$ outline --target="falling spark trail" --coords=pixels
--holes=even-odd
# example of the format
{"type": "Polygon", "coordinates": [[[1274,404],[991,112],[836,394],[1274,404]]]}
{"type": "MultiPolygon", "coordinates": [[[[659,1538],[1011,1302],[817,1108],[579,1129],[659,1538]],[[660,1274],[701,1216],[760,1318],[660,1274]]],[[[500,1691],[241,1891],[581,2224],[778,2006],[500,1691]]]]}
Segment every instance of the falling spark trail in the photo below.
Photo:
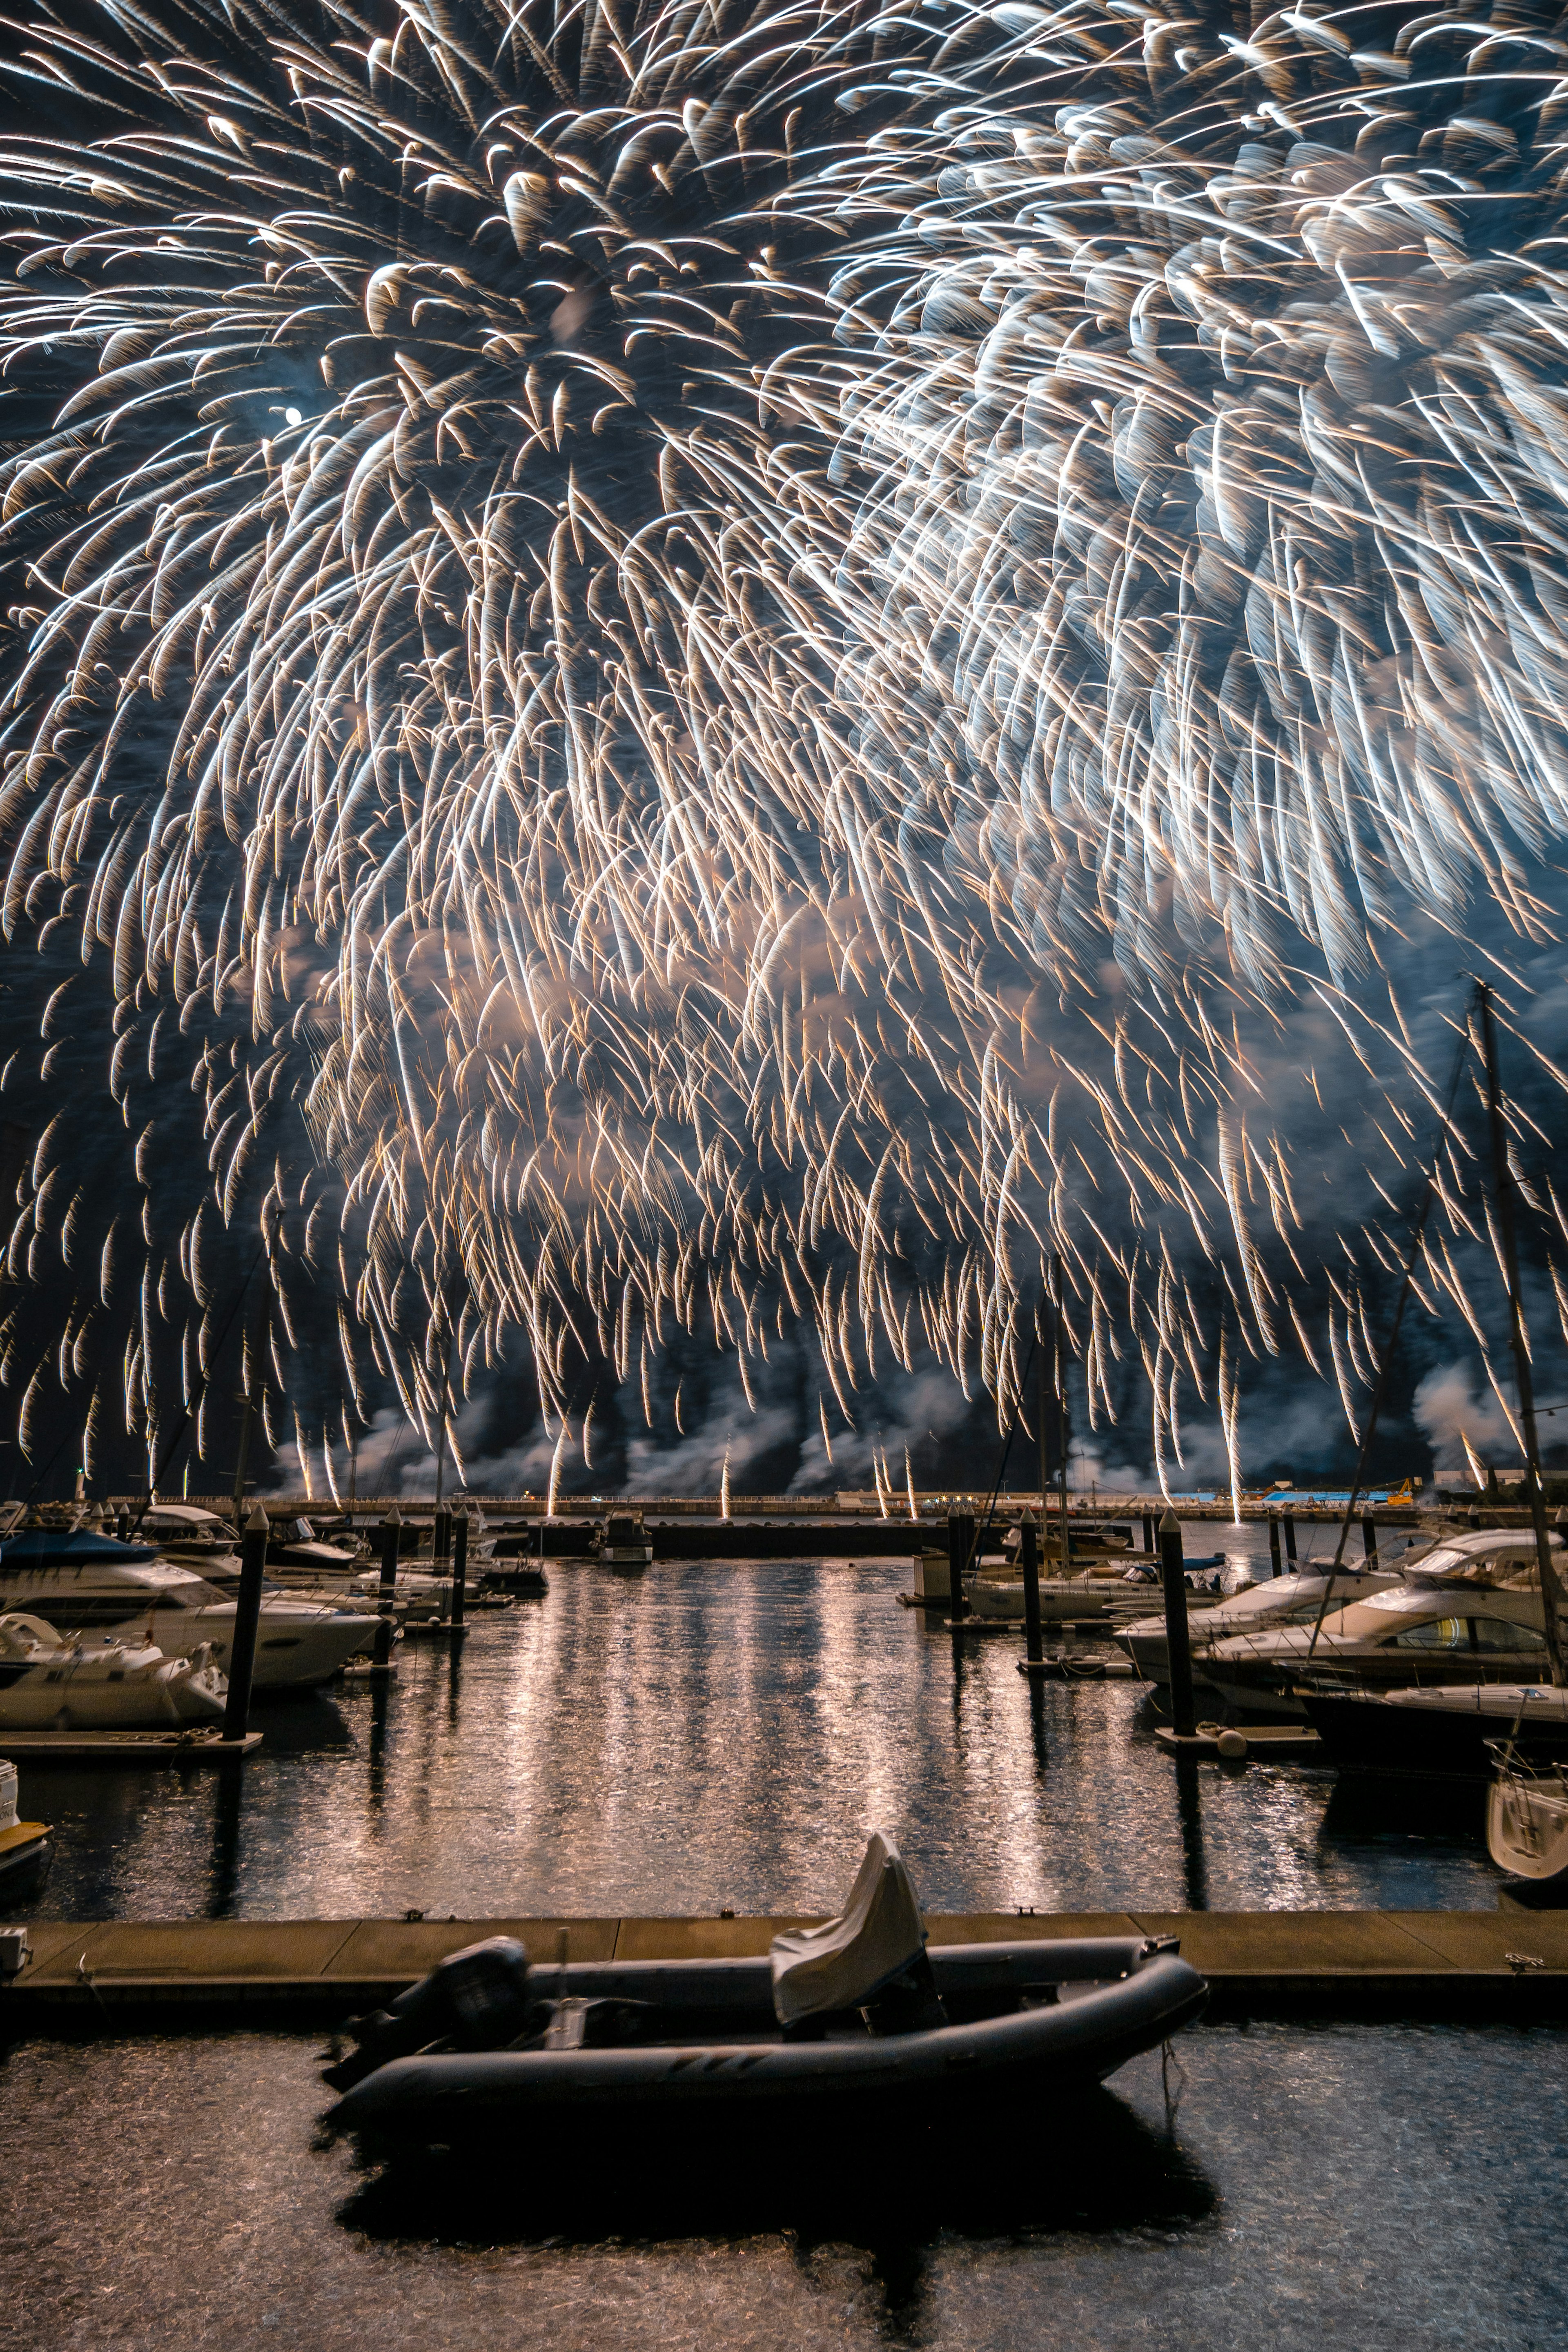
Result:
{"type": "MultiPolygon", "coordinates": [[[[124,1425],[153,1444],[174,1352],[205,1360],[225,1228],[264,1236],[278,1311],[255,1366],[268,1436],[308,1450],[380,1384],[428,1436],[524,1334],[561,1458],[578,1367],[595,1352],[656,1411],[648,1369],[669,1330],[708,1326],[752,1391],[785,1310],[815,1331],[838,1404],[926,1339],[1016,1414],[1024,1301],[1059,1250],[1097,1422],[1117,1412],[1119,1325],[1149,1366],[1161,1489],[1182,1361],[1206,1396],[1201,1306],[1221,1311],[1219,1407],[1236,1492],[1237,1366],[1321,1331],[1352,1430],[1375,1222],[1432,1076],[1394,993],[1405,933],[1454,941],[1484,917],[1526,961],[1555,938],[1541,873],[1568,832],[1568,506],[1563,58],[1502,12],[1392,13],[1378,49],[1360,11],[1232,13],[1070,6],[563,6],[274,10],[165,0],[142,17],[75,0],[27,24],[1,160],[0,361],[16,419],[0,467],[8,689],[0,719],[5,937],[76,936],[83,966],[43,1013],[40,1084],[73,1006],[102,1003],[109,1092],[132,1141],[143,1255],[119,1176],[76,1183],[75,1108],[50,1117],[19,1182],[8,1270],[37,1281],[98,1258],[69,1368],[13,1308],[2,1362],[28,1444],[47,1380],[122,1392],[124,1425]],[[205,1121],[200,1158],[167,1140],[181,1057],[205,1121]],[[1342,1172],[1326,1209],[1298,1206],[1331,1149],[1342,1172]],[[1357,1100],[1319,1084],[1335,1054],[1357,1100]]],[[[1474,1177],[1455,1148],[1442,1194],[1455,1238],[1476,1229],[1474,1177]]],[[[1480,1327],[1442,1239],[1426,1267],[1480,1327]]]]}

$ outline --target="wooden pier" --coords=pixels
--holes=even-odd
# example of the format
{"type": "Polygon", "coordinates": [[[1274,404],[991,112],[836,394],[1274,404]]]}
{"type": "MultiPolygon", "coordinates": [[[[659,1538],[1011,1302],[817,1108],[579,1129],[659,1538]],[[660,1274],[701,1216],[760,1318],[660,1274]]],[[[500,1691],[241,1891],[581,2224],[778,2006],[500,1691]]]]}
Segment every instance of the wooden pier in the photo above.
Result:
{"type": "Polygon", "coordinates": [[[240,1738],[226,1738],[216,1727],[193,1730],[163,1729],[5,1731],[0,1739],[5,1758],[12,1762],[134,1766],[155,1764],[214,1766],[240,1760],[261,1744],[263,1734],[252,1731],[240,1738]]]}
{"type": "MultiPolygon", "coordinates": [[[[521,1936],[546,1972],[558,1957],[562,1929],[576,1961],[760,1956],[781,1929],[811,1923],[799,1917],[687,1917],[125,1922],[30,1925],[31,1958],[0,1990],[0,2033],[57,2030],[71,2022],[131,2031],[152,2025],[326,2021],[391,1999],[450,1951],[493,1934],[521,1936]]],[[[1135,1934],[1180,1936],[1182,1951],[1211,1983],[1211,2014],[1523,2021],[1568,2017],[1568,1911],[1503,1911],[993,1914],[931,1917],[933,1945],[1135,1934]]]]}

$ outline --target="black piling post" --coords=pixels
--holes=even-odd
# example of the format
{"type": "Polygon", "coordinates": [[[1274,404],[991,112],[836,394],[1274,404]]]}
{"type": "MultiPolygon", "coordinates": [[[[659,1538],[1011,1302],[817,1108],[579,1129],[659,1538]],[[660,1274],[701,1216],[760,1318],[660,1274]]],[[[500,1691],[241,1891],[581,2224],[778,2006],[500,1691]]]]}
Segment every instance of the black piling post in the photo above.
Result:
{"type": "Polygon", "coordinates": [[[1362,1533],[1364,1559],[1369,1568],[1375,1571],[1378,1567],[1378,1541],[1375,1519],[1370,1514],[1362,1516],[1362,1533]]]}
{"type": "Polygon", "coordinates": [[[1268,1516],[1268,1524],[1271,1575],[1278,1579],[1282,1572],[1279,1522],[1277,1515],[1271,1512],[1268,1516]]]}
{"type": "MultiPolygon", "coordinates": [[[[452,1514],[445,1506],[438,1504],[435,1512],[432,1537],[432,1572],[438,1580],[449,1576],[453,1522],[452,1514]]],[[[437,1594],[437,1612],[440,1622],[450,1622],[451,1592],[448,1584],[437,1594]]]]}
{"type": "Polygon", "coordinates": [[[230,1651],[223,1736],[226,1740],[242,1741],[247,1738],[268,1536],[268,1519],[259,1501],[253,1505],[244,1529],[241,1552],[241,1573],[237,1601],[234,1637],[230,1651]]]}
{"type": "Polygon", "coordinates": [[[466,1583],[469,1524],[468,1513],[464,1509],[456,1517],[453,1532],[453,1583],[450,1623],[454,1634],[465,1633],[466,1583]]]}
{"type": "Polygon", "coordinates": [[[402,1519],[395,1502],[390,1507],[381,1531],[380,1574],[378,1599],[378,1619],[372,1669],[374,1675],[387,1675],[394,1670],[392,1658],[395,1587],[402,1519]]]}
{"type": "Polygon", "coordinates": [[[1187,1608],[1187,1591],[1184,1579],[1183,1540],[1180,1527],[1173,1511],[1168,1509],[1160,1521],[1160,1549],[1169,1661],[1173,1728],[1181,1738],[1194,1735],[1194,1722],[1187,1608]]]}
{"type": "Polygon", "coordinates": [[[1283,1517],[1283,1528],[1286,1557],[1293,1564],[1298,1560],[1294,1515],[1288,1512],[1283,1517]]]}
{"type": "Polygon", "coordinates": [[[1033,1665],[1043,1663],[1043,1650],[1037,1530],[1034,1520],[1026,1514],[1020,1528],[1020,1549],[1025,1601],[1026,1657],[1033,1665]]]}
{"type": "Polygon", "coordinates": [[[950,1617],[953,1623],[961,1622],[965,1615],[966,1602],[963,1580],[972,1561],[974,1547],[974,1521],[967,1515],[951,1514],[948,1520],[948,1539],[950,1579],[950,1617]]]}
{"type": "Polygon", "coordinates": [[[1145,1511],[1142,1516],[1142,1548],[1145,1554],[1152,1555],[1155,1552],[1155,1523],[1153,1514],[1145,1511]]]}

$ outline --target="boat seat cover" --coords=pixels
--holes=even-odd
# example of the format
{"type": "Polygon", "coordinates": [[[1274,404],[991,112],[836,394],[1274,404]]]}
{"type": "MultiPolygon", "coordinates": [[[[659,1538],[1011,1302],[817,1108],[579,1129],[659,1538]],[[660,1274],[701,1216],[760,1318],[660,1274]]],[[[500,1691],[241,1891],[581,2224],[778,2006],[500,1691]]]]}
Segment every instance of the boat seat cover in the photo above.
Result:
{"type": "Polygon", "coordinates": [[[926,1930],[907,1867],[890,1841],[874,1832],[845,1908],[837,1917],[820,1926],[786,1932],[773,1938],[770,1948],[774,2010],[780,2023],[787,2029],[812,2016],[864,2004],[923,1952],[926,1930]]]}

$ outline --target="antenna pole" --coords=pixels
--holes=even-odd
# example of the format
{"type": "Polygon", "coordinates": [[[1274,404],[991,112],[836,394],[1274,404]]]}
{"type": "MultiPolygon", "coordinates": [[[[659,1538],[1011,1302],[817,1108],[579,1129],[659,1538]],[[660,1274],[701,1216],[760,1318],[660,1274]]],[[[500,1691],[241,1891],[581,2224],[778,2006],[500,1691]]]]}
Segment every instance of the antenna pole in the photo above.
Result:
{"type": "Polygon", "coordinates": [[[1058,1522],[1059,1571],[1065,1577],[1068,1571],[1068,1458],[1070,1436],[1066,1390],[1063,1337],[1063,1313],[1065,1280],[1062,1260],[1058,1253],[1054,1258],[1053,1374],[1056,1396],[1059,1490],[1059,1518],[1058,1522]]]}
{"type": "Polygon", "coordinates": [[[1513,1181],[1508,1162],[1506,1125],[1503,1117],[1491,989],[1482,981],[1476,985],[1481,1030],[1492,1166],[1494,1206],[1509,1299],[1510,1335],[1526,1457],[1526,1490],[1535,1542],[1546,1638],[1551,1657],[1552,1682],[1561,1688],[1568,1680],[1563,1654],[1563,1605],[1551,1550],[1541,1477],[1532,1373],[1522,1309],[1513,1199],[1513,1181]]]}

